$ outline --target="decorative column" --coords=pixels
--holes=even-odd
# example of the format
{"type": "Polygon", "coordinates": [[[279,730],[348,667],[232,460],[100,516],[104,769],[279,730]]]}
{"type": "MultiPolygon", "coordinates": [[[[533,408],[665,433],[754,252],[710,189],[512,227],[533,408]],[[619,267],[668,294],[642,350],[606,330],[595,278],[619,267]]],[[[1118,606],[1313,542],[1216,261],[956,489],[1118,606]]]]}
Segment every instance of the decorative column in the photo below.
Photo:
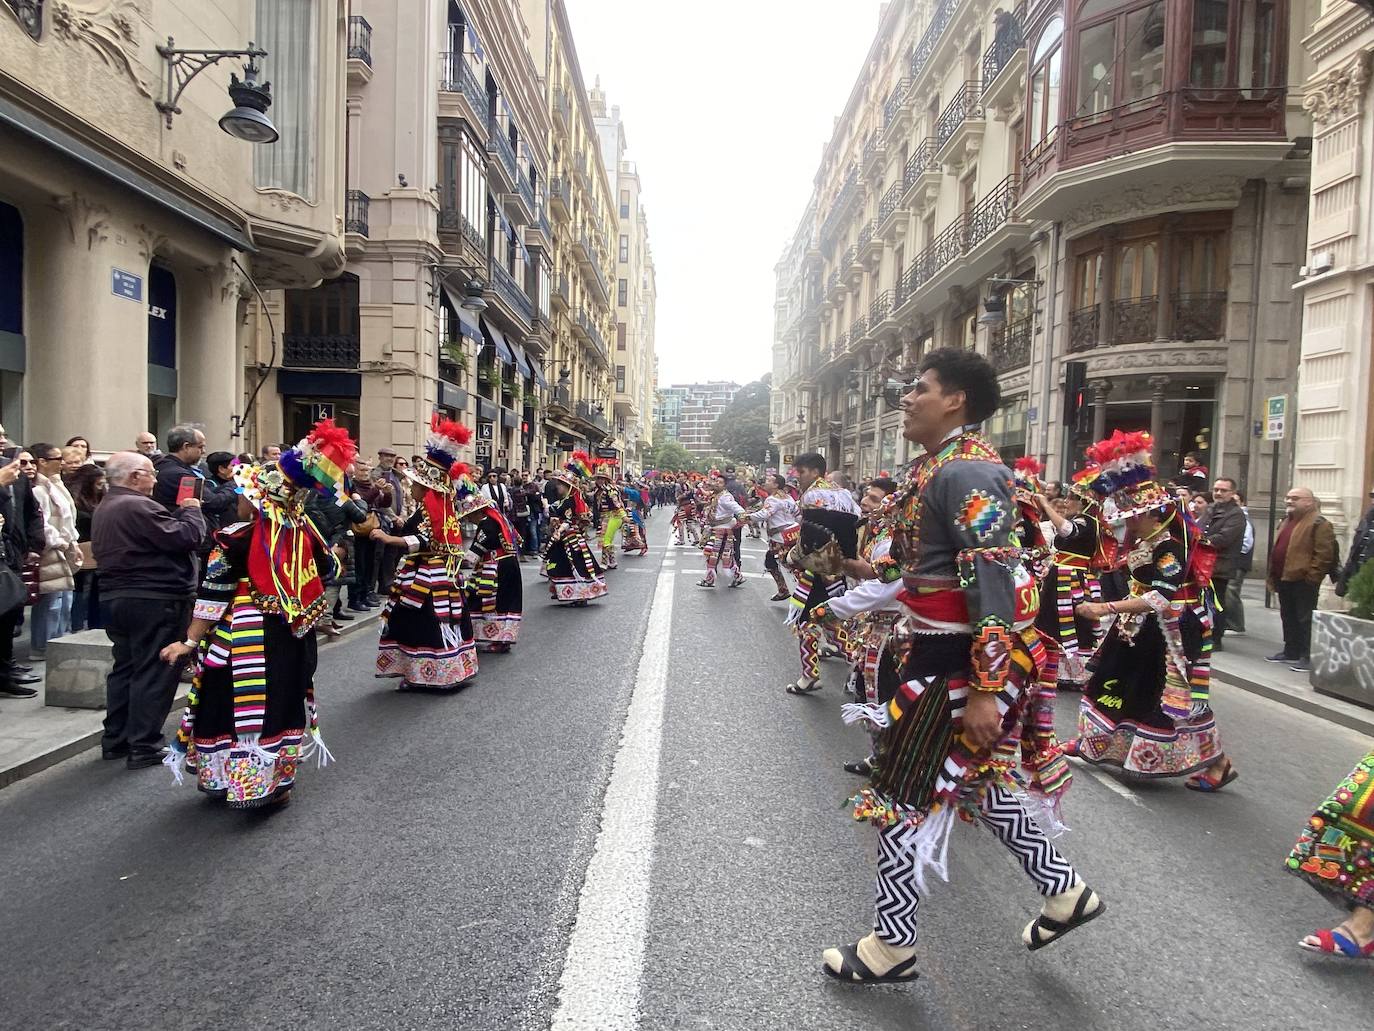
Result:
{"type": "Polygon", "coordinates": [[[1147,382],[1150,388],[1150,435],[1157,443],[1162,437],[1164,418],[1165,390],[1171,381],[1168,376],[1159,375],[1150,377],[1147,382]]]}
{"type": "Polygon", "coordinates": [[[1163,342],[1173,338],[1173,332],[1171,316],[1174,298],[1174,284],[1172,276],[1173,256],[1178,219],[1177,215],[1172,214],[1165,216],[1157,257],[1156,284],[1157,303],[1155,336],[1156,342],[1163,342]]]}
{"type": "Polygon", "coordinates": [[[1106,402],[1112,390],[1112,381],[1104,379],[1099,379],[1091,382],[1093,417],[1092,415],[1093,437],[1096,442],[1105,438],[1106,402]]]}
{"type": "Polygon", "coordinates": [[[1114,316],[1116,252],[1119,229],[1115,226],[1108,226],[1101,231],[1104,239],[1098,296],[1098,347],[1110,344],[1114,337],[1114,316]]]}

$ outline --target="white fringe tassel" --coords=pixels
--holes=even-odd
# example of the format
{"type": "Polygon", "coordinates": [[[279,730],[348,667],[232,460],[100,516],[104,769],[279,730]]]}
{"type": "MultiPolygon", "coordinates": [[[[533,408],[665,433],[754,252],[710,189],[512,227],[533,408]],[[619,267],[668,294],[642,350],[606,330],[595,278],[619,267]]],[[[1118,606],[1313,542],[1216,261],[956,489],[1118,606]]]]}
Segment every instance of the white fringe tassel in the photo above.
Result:
{"type": "Polygon", "coordinates": [[[844,723],[848,725],[865,720],[879,728],[885,728],[890,724],[890,719],[886,705],[874,703],[845,703],[840,708],[841,716],[844,723]]]}
{"type": "Polygon", "coordinates": [[[184,779],[181,767],[182,762],[185,758],[185,754],[172,747],[162,761],[163,765],[169,767],[174,779],[174,786],[180,786],[184,783],[184,779]]]}
{"type": "Polygon", "coordinates": [[[952,806],[946,805],[928,817],[913,837],[908,839],[913,861],[913,870],[916,881],[917,891],[922,895],[927,894],[926,873],[931,871],[943,881],[948,882],[948,854],[950,837],[958,816],[952,806]]]}
{"type": "Polygon", "coordinates": [[[1062,821],[1062,803],[1060,799],[1050,799],[1038,791],[1019,791],[1013,795],[1049,839],[1056,839],[1071,829],[1062,821]]]}
{"type": "Polygon", "coordinates": [[[313,746],[311,750],[317,760],[317,768],[324,768],[331,762],[336,761],[332,754],[323,742],[321,734],[317,727],[310,730],[311,741],[313,746]]]}

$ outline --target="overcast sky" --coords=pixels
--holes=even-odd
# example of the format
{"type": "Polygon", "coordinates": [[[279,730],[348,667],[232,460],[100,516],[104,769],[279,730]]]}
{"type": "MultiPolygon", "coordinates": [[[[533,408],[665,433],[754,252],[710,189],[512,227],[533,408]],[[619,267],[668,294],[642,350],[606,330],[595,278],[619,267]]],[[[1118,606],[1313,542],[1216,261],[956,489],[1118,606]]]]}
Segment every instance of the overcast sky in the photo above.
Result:
{"type": "Polygon", "coordinates": [[[879,0],[851,0],[843,5],[817,0],[701,0],[691,5],[642,0],[566,0],[580,65],[589,90],[599,75],[610,105],[620,105],[628,139],[628,159],[638,162],[657,273],[657,349],[661,386],[714,379],[755,380],[770,369],[773,326],[774,267],[804,211],[822,149],[860,71],[878,25],[879,0]]]}

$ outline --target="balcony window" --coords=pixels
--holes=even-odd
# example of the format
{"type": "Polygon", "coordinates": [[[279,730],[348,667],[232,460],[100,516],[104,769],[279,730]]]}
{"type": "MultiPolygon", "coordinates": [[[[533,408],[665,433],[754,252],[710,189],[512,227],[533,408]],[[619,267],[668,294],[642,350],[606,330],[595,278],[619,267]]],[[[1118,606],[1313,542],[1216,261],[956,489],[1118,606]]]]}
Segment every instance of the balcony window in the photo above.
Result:
{"type": "Polygon", "coordinates": [[[446,125],[440,128],[440,177],[441,227],[457,229],[478,250],[485,250],[486,232],[487,185],[484,159],[480,147],[468,133],[446,125]]]}
{"type": "Polygon", "coordinates": [[[1059,119],[1060,93],[1062,74],[1062,48],[1063,20],[1055,16],[1042,33],[1034,51],[1030,111],[1030,144],[1034,147],[1043,141],[1059,119]]]}
{"type": "Polygon", "coordinates": [[[283,335],[283,366],[294,367],[357,368],[360,352],[360,298],[358,277],[346,273],[311,290],[290,289],[285,292],[285,331],[283,335]]]}
{"type": "Polygon", "coordinates": [[[318,79],[316,5],[310,0],[256,0],[256,43],[268,52],[262,63],[263,80],[273,83],[272,119],[281,134],[275,145],[252,148],[254,182],[259,188],[283,190],[309,200],[315,200],[316,151],[319,120],[314,109],[318,79]]]}
{"type": "Polygon", "coordinates": [[[1244,90],[1274,87],[1276,3],[1271,0],[1194,0],[1189,75],[1189,84],[1202,89],[1238,88],[1244,90]]]}

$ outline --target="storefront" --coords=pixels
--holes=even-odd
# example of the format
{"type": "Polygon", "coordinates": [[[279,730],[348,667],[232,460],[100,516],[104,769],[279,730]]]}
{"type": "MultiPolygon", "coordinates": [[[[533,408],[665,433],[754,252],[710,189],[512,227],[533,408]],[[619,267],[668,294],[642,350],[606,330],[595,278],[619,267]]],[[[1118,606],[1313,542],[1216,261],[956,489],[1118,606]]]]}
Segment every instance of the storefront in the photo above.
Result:
{"type": "MultiPolygon", "coordinates": [[[[164,441],[168,431],[180,421],[177,410],[178,381],[177,368],[177,286],[174,274],[163,265],[153,264],[149,267],[147,280],[148,328],[148,372],[147,427],[160,441],[164,441]]],[[[197,419],[196,413],[188,413],[187,419],[197,419]]]]}
{"type": "Polygon", "coordinates": [[[12,440],[23,440],[22,407],[22,391],[26,352],[24,330],[24,229],[19,210],[0,201],[0,420],[12,440]]]}
{"type": "Polygon", "coordinates": [[[285,369],[277,372],[277,388],[282,401],[284,444],[294,443],[305,437],[321,418],[331,418],[357,440],[360,429],[361,374],[354,372],[315,372],[285,369]]]}

